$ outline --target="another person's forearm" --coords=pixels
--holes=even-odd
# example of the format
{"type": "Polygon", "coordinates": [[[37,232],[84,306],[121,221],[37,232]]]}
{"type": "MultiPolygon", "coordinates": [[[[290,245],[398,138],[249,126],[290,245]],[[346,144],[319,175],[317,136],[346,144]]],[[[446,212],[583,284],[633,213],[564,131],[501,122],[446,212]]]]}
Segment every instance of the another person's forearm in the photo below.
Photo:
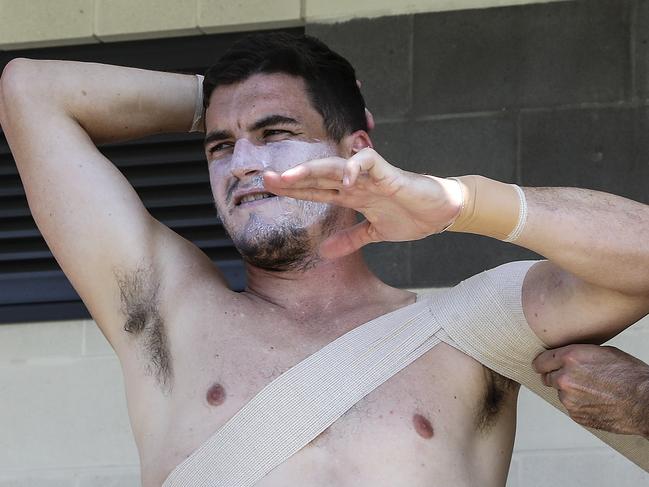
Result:
{"type": "MultiPolygon", "coordinates": [[[[613,405],[620,410],[621,418],[617,421],[606,422],[606,418],[594,418],[595,422],[599,419],[602,424],[601,428],[610,431],[638,435],[649,439],[649,365],[639,360],[624,370],[625,363],[621,361],[617,365],[620,370],[612,377],[608,377],[609,381],[608,387],[603,387],[602,393],[612,395],[618,390],[622,388],[622,384],[627,386],[627,394],[620,394],[618,403],[613,405]]],[[[606,377],[606,371],[598,372],[606,377]]]]}
{"type": "Polygon", "coordinates": [[[543,352],[533,362],[535,370],[540,373],[545,384],[559,390],[559,398],[573,419],[584,426],[625,434],[633,434],[649,438],[649,365],[642,361],[614,347],[582,344],[567,346],[543,352]]]}
{"type": "Polygon", "coordinates": [[[4,117],[16,119],[22,110],[40,110],[45,117],[50,113],[63,111],[78,122],[96,143],[132,139],[159,133],[189,131],[194,116],[197,84],[194,76],[90,63],[62,61],[40,61],[20,59],[11,62],[4,71],[0,84],[4,101],[4,117]]]}
{"type": "Polygon", "coordinates": [[[638,433],[648,439],[649,439],[649,366],[645,370],[645,379],[639,389],[639,395],[638,422],[639,428],[638,433]]]}

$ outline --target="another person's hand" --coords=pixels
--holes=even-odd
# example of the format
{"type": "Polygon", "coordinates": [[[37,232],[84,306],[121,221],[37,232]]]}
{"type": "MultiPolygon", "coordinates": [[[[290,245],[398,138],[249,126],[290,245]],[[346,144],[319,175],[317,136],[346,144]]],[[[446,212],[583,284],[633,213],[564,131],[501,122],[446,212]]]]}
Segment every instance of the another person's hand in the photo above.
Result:
{"type": "Polygon", "coordinates": [[[545,385],[557,389],[559,398],[574,421],[582,425],[615,433],[640,435],[649,438],[649,365],[614,347],[591,345],[570,345],[542,353],[533,362],[536,371],[542,375],[545,385]]]}
{"type": "Polygon", "coordinates": [[[354,209],[363,214],[366,220],[331,236],[321,245],[320,252],[324,258],[336,258],[352,253],[368,243],[383,241],[403,241],[419,239],[444,230],[459,213],[462,199],[460,188],[454,181],[417,174],[402,170],[390,164],[371,148],[365,148],[349,159],[333,157],[305,162],[280,174],[269,172],[264,174],[265,189],[276,194],[306,200],[329,203],[354,209]]]}

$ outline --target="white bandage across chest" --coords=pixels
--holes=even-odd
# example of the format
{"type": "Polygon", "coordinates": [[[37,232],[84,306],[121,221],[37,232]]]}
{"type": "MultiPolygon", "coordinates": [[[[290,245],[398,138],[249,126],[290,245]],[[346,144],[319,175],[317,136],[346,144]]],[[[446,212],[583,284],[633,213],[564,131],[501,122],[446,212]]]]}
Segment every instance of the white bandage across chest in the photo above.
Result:
{"type": "MultiPolygon", "coordinates": [[[[366,323],[345,334],[287,371],[269,384],[196,451],[173,470],[163,485],[167,487],[250,487],[310,442],[360,400],[409,364],[441,342],[445,342],[469,355],[491,369],[524,385],[565,413],[553,390],[544,386],[530,363],[545,347],[529,327],[523,315],[521,300],[522,281],[533,262],[515,262],[478,275],[445,292],[421,298],[415,303],[366,323]]],[[[641,437],[620,435],[590,430],[594,434],[644,469],[649,471],[649,441],[641,437]]]]}

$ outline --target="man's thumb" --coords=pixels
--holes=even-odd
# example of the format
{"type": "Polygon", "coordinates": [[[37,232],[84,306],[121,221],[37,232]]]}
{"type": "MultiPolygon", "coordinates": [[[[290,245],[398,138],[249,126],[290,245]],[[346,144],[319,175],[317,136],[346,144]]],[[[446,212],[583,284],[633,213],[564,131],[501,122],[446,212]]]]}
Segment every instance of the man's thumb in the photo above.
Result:
{"type": "Polygon", "coordinates": [[[320,246],[319,252],[320,256],[326,259],[331,260],[348,255],[358,250],[364,246],[374,241],[369,233],[370,223],[365,220],[351,227],[340,231],[326,239],[320,246]]]}

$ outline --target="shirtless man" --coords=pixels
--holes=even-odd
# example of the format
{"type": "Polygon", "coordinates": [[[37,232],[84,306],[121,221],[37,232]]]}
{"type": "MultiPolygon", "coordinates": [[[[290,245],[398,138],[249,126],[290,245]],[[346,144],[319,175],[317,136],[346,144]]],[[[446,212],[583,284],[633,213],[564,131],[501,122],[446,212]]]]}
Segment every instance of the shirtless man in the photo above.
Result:
{"type": "MultiPolygon", "coordinates": [[[[58,261],[120,359],[124,375],[130,419],[140,456],[143,486],[159,486],[174,469],[274,378],[354,327],[416,301],[412,293],[385,285],[368,270],[357,248],[371,241],[418,239],[444,230],[463,210],[457,182],[409,173],[388,164],[371,149],[360,93],[351,66],[314,40],[266,36],[246,40],[207,73],[206,153],[216,207],[246,262],[249,282],[244,293],[231,292],[214,264],[199,249],[152,218],[124,177],[96,148],[95,143],[131,139],[156,133],[189,131],[195,110],[196,78],[190,76],[74,62],[13,60],[1,76],[0,119],[17,164],[34,218],[58,261]],[[264,194],[266,190],[316,199],[335,199],[339,206],[307,203],[284,197],[253,198],[264,194]],[[354,209],[361,211],[369,222],[348,230],[355,222],[354,209]],[[279,174],[300,163],[325,156],[341,156],[303,163],[297,173],[279,174]],[[308,176],[321,170],[322,178],[308,176]]],[[[441,343],[368,395],[323,434],[259,481],[258,486],[504,486],[514,438],[517,387],[455,349],[441,343]]],[[[517,243],[549,258],[529,270],[522,291],[523,308],[531,329],[551,347],[579,341],[600,341],[615,334],[649,312],[649,207],[619,197],[577,189],[525,189],[530,213],[517,243]]]]}

